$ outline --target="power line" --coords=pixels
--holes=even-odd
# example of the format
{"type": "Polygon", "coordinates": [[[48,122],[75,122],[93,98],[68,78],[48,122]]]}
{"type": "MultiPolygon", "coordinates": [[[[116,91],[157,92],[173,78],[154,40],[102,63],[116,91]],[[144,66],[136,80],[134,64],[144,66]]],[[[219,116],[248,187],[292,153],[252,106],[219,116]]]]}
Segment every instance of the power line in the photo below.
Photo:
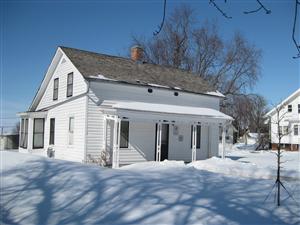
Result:
{"type": "Polygon", "coordinates": [[[154,36],[158,35],[161,31],[163,27],[165,21],[166,9],[166,0],[164,0],[164,1],[163,16],[161,24],[158,26],[158,30],[154,31],[153,34],[154,36]]]}

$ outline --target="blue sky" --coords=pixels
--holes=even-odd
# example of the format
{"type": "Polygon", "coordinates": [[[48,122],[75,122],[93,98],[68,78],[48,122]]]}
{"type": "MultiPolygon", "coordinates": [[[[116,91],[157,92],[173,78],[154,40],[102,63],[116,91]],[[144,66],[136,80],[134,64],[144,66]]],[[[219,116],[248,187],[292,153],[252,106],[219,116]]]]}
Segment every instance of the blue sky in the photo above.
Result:
{"type": "MultiPolygon", "coordinates": [[[[1,77],[2,119],[2,125],[12,125],[17,121],[13,118],[16,112],[26,111],[30,104],[41,82],[57,46],[61,45],[115,55],[126,55],[131,42],[132,35],[142,35],[150,37],[159,24],[162,16],[162,10],[163,0],[147,1],[112,1],[1,1],[0,17],[1,21],[1,77]]],[[[225,39],[230,38],[235,31],[240,31],[250,42],[263,50],[263,58],[261,66],[261,77],[257,84],[251,92],[262,94],[268,100],[269,104],[276,103],[296,90],[300,85],[300,59],[291,59],[297,54],[291,38],[294,7],[294,0],[261,0],[273,12],[268,16],[263,11],[250,15],[244,15],[242,11],[256,8],[256,0],[240,1],[228,0],[226,5],[220,0],[216,0],[233,19],[228,20],[221,16],[215,8],[208,4],[209,0],[179,0],[175,1],[167,0],[167,14],[175,7],[183,3],[189,4],[195,11],[200,22],[207,20],[217,20],[221,33],[225,39]]]]}

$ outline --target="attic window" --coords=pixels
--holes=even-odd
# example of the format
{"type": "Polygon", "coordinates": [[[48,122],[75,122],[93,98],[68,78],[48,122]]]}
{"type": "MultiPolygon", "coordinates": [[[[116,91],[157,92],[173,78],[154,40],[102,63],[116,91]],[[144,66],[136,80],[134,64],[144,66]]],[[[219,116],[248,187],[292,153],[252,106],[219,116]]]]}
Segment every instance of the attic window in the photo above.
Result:
{"type": "Polygon", "coordinates": [[[148,93],[152,93],[154,91],[150,88],[148,88],[148,93]]]}
{"type": "Polygon", "coordinates": [[[180,94],[178,92],[174,92],[174,96],[178,96],[180,94]]]}
{"type": "Polygon", "coordinates": [[[71,97],[73,94],[73,72],[71,73],[69,73],[67,77],[67,97],[71,97]]]}
{"type": "Polygon", "coordinates": [[[54,80],[53,89],[53,100],[57,100],[58,98],[58,92],[59,78],[55,78],[54,80]]]}

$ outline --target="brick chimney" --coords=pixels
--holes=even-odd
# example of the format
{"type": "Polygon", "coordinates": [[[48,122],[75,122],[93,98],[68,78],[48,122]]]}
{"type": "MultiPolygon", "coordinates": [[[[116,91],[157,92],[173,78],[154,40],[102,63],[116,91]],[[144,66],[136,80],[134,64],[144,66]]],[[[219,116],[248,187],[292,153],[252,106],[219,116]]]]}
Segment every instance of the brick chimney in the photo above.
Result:
{"type": "Polygon", "coordinates": [[[141,46],[137,45],[136,45],[132,47],[131,50],[131,58],[133,61],[140,62],[143,60],[143,48],[141,46]]]}

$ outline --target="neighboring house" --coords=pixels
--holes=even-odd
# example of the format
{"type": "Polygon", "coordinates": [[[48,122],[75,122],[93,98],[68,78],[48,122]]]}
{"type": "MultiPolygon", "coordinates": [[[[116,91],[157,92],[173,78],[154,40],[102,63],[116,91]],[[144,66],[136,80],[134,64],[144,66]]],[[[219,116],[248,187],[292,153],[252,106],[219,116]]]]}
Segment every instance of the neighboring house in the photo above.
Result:
{"type": "MultiPolygon", "coordinates": [[[[281,147],[287,150],[299,150],[300,140],[300,88],[279,104],[285,106],[280,112],[280,116],[283,116],[284,119],[281,121],[280,126],[279,132],[285,132],[288,134],[283,137],[281,141],[282,145],[281,147]]],[[[270,126],[270,131],[271,143],[272,149],[277,149],[278,144],[277,131],[278,130],[277,125],[273,122],[277,122],[277,117],[276,108],[274,108],[265,115],[270,119],[268,119],[270,126]]]]}
{"type": "MultiPolygon", "coordinates": [[[[228,144],[235,144],[237,141],[238,131],[231,123],[229,126],[228,125],[225,131],[226,133],[225,137],[227,145],[228,144]]],[[[222,132],[223,128],[224,127],[220,126],[219,133],[219,140],[221,143],[222,139],[222,132]]]]}
{"type": "Polygon", "coordinates": [[[55,152],[55,158],[84,162],[91,158],[97,158],[104,152],[109,155],[108,163],[115,167],[124,164],[154,160],[158,161],[166,159],[192,161],[218,155],[218,128],[221,123],[224,127],[233,119],[219,111],[219,102],[224,96],[220,93],[210,88],[204,80],[186,71],[147,63],[141,61],[142,50],[138,47],[132,47],[131,59],[101,54],[65,47],[58,47],[40,87],[28,111],[17,114],[21,117],[20,142],[19,151],[46,155],[50,146],[55,152]]]}
{"type": "Polygon", "coordinates": [[[10,134],[6,134],[0,135],[0,150],[7,150],[18,149],[19,145],[19,134],[11,133],[10,134]]]}

